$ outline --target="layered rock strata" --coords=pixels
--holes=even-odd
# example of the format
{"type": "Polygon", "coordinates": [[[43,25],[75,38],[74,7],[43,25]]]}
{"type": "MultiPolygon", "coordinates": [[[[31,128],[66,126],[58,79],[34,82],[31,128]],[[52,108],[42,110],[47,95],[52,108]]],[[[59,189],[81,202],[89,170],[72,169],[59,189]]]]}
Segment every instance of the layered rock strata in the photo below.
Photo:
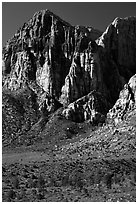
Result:
{"type": "Polygon", "coordinates": [[[40,86],[47,92],[51,95],[56,95],[54,96],[59,97],[65,78],[68,73],[71,63],[72,58],[75,50],[80,41],[84,41],[80,45],[86,47],[90,39],[96,39],[102,33],[98,32],[93,34],[93,29],[88,29],[84,27],[74,27],[62,20],[51,12],[47,10],[37,12],[29,22],[24,24],[24,26],[16,32],[16,33],[7,43],[3,50],[3,72],[8,80],[3,79],[4,86],[10,89],[16,89],[20,88],[29,81],[35,81],[40,86]]]}
{"type": "MultiPolygon", "coordinates": [[[[14,91],[25,89],[33,91],[36,95],[36,102],[38,105],[38,109],[42,115],[46,115],[54,111],[63,105],[67,106],[77,100],[83,96],[86,100],[83,104],[78,107],[83,110],[88,102],[93,104],[95,100],[90,98],[97,97],[96,95],[91,96],[90,92],[96,93],[100,93],[105,99],[107,101],[113,105],[116,101],[122,88],[135,73],[135,43],[136,39],[135,34],[136,21],[135,17],[131,17],[123,19],[117,18],[111,23],[103,34],[99,31],[89,27],[79,26],[72,26],[48,10],[45,10],[38,12],[26,23],[15,34],[7,43],[3,50],[3,89],[14,91]],[[87,94],[90,100],[85,97],[87,94]]],[[[80,116],[82,121],[91,118],[91,114],[88,110],[88,117],[82,116],[84,113],[80,116]]],[[[78,113],[78,109],[74,108],[74,113],[72,114],[78,113]]],[[[72,119],[76,121],[79,120],[71,116],[72,119]]],[[[96,104],[92,106],[95,111],[96,104]]],[[[101,102],[101,107],[104,104],[99,100],[99,104],[101,102]]],[[[106,110],[104,114],[106,114],[108,110],[106,110]]]]}

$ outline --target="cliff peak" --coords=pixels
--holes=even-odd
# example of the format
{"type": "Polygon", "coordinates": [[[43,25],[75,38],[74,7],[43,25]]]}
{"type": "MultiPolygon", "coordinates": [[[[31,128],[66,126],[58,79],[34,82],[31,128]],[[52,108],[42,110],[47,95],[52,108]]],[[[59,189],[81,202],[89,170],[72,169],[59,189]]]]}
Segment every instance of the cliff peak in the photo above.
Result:
{"type": "Polygon", "coordinates": [[[36,12],[33,17],[16,32],[13,38],[9,40],[3,50],[3,90],[18,92],[19,91],[30,90],[26,93],[34,93],[37,109],[40,113],[40,115],[49,115],[61,106],[66,106],[66,110],[63,115],[77,121],[79,116],[81,121],[93,118],[92,120],[97,120],[99,116],[105,119],[105,117],[108,111],[116,102],[123,87],[136,72],[135,52],[136,32],[136,21],[135,17],[121,18],[117,18],[111,23],[103,34],[91,27],[79,26],[72,26],[61,19],[50,11],[46,9],[36,12]],[[73,116],[70,116],[70,111],[73,106],[73,116]],[[105,108],[103,113],[101,109],[102,105],[105,108]],[[99,100],[99,96],[103,96],[103,100],[99,100]],[[94,112],[93,117],[90,114],[94,112]],[[86,107],[89,109],[86,111],[86,107]]]}

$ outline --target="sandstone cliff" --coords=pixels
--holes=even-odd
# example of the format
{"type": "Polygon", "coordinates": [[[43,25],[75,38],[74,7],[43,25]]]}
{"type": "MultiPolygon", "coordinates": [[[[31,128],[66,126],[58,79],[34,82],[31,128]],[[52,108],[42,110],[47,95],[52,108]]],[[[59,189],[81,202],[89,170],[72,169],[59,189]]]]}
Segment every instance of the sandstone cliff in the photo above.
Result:
{"type": "Polygon", "coordinates": [[[61,101],[68,104],[85,95],[89,93],[90,91],[95,90],[102,92],[105,96],[106,90],[106,88],[103,81],[102,67],[100,65],[100,60],[98,51],[98,47],[94,41],[90,41],[87,46],[87,48],[82,50],[80,49],[74,53],[72,64],[70,68],[69,73],[65,79],[65,84],[62,88],[62,90],[61,101]]]}
{"type": "Polygon", "coordinates": [[[89,27],[79,26],[72,26],[48,10],[44,10],[34,14],[34,16],[18,30],[15,34],[7,43],[3,49],[3,91],[9,90],[12,94],[19,91],[24,95],[24,90],[31,91],[34,95],[33,100],[30,96],[28,103],[35,103],[35,113],[39,113],[40,117],[45,117],[62,106],[67,106],[64,112],[64,116],[68,118],[68,110],[76,104],[79,104],[77,108],[73,108],[73,115],[69,116],[72,120],[77,121],[79,116],[79,121],[83,121],[92,118],[95,120],[91,113],[95,111],[95,118],[97,113],[105,116],[110,108],[114,105],[119,96],[119,94],[123,87],[135,73],[135,50],[136,46],[135,44],[136,38],[135,34],[136,21],[135,17],[129,17],[124,19],[116,18],[107,28],[103,34],[99,31],[89,27]],[[88,103],[91,103],[90,111],[85,110],[88,103]],[[98,103],[96,102],[100,95],[105,99],[103,100],[98,99],[98,103]],[[103,107],[103,113],[101,108],[96,110],[97,105],[103,107]]]}
{"type": "Polygon", "coordinates": [[[7,80],[3,80],[4,85],[10,89],[17,89],[19,88],[29,81],[35,81],[40,86],[47,92],[52,95],[59,97],[65,78],[68,73],[73,55],[76,48],[79,43],[81,38],[83,38],[83,42],[81,46],[86,46],[89,40],[91,39],[95,40],[102,32],[94,32],[94,29],[88,29],[84,27],[74,27],[62,20],[54,14],[48,10],[42,10],[44,11],[37,12],[30,21],[24,24],[22,28],[17,31],[13,37],[8,41],[6,45],[3,49],[3,72],[7,80]]]}
{"type": "Polygon", "coordinates": [[[99,45],[100,49],[100,60],[103,72],[103,79],[105,83],[108,88],[110,95],[114,105],[115,102],[118,98],[120,90],[122,89],[125,83],[127,83],[131,76],[132,77],[136,72],[136,18],[134,17],[128,17],[123,19],[121,18],[117,18],[108,26],[106,30],[101,37],[97,40],[97,44],[99,45]]]}
{"type": "Polygon", "coordinates": [[[62,86],[64,85],[65,78],[69,71],[74,53],[80,45],[80,49],[87,47],[89,41],[97,39],[101,34],[101,32],[92,28],[87,28],[82,26],[78,26],[74,27],[68,23],[64,21],[54,14],[48,10],[45,10],[35,13],[31,20],[23,25],[7,43],[3,50],[3,87],[12,90],[16,90],[36,84],[35,86],[38,86],[51,97],[58,99],[60,98],[62,86]]]}
{"type": "MultiPolygon", "coordinates": [[[[80,49],[74,53],[74,57],[72,63],[69,73],[65,79],[65,84],[62,89],[62,93],[61,98],[63,102],[68,104],[87,94],[91,91],[95,90],[100,93],[113,105],[119,97],[119,94],[124,85],[136,71],[136,63],[135,54],[136,50],[135,23],[135,18],[131,17],[125,19],[117,18],[108,26],[106,30],[100,38],[96,40],[96,44],[93,41],[89,42],[87,48],[83,50],[80,49]]],[[[72,117],[70,111],[72,105],[69,105],[65,114],[67,118],[72,117]]],[[[76,112],[74,107],[73,109],[74,118],[76,115],[76,120],[80,115],[76,109],[76,112]]],[[[85,107],[83,111],[85,113],[85,107]]]]}

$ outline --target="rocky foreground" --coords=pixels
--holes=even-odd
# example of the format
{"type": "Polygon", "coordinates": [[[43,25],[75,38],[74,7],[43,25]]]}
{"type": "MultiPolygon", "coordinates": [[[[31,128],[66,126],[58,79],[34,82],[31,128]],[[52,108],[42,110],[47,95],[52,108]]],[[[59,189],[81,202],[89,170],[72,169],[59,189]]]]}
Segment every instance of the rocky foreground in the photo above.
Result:
{"type": "Polygon", "coordinates": [[[136,17],[117,18],[109,25],[104,33],[90,27],[80,26],[72,26],[48,10],[44,10],[34,14],[34,16],[18,30],[12,38],[8,41],[3,49],[3,65],[2,78],[3,82],[2,109],[2,121],[3,135],[2,139],[3,149],[3,166],[2,170],[3,176],[3,201],[61,201],[65,202],[74,201],[88,201],[92,202],[113,201],[136,201],[136,117],[136,33],[136,17]]]}

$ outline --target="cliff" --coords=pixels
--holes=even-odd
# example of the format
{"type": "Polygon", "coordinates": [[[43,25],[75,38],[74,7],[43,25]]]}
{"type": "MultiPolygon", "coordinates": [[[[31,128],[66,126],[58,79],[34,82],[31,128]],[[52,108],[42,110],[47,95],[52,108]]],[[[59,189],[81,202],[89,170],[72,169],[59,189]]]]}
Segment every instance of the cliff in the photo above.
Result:
{"type": "MultiPolygon", "coordinates": [[[[16,100],[17,98],[23,112],[16,111],[10,120],[13,125],[15,118],[23,117],[24,124],[29,124],[27,128],[23,128],[23,124],[19,122],[20,129],[31,129],[32,125],[36,123],[41,117],[47,117],[63,105],[63,115],[68,119],[78,122],[87,120],[96,121],[101,117],[105,119],[108,112],[115,103],[119,97],[119,94],[123,87],[136,72],[136,58],[135,54],[136,50],[136,17],[120,18],[116,18],[107,28],[103,35],[101,32],[90,27],[78,26],[72,26],[48,10],[44,10],[35,13],[33,17],[18,30],[12,38],[8,41],[3,49],[2,79],[3,83],[3,105],[4,103],[3,115],[9,105],[12,109],[10,97],[16,100]],[[27,93],[27,104],[33,104],[27,114],[27,120],[25,115],[28,108],[26,109],[24,93],[27,93]],[[31,119],[33,112],[36,116],[34,120],[31,119]],[[87,106],[89,106],[87,111],[87,106]]],[[[9,116],[3,116],[5,121],[3,122],[4,130],[7,125],[5,118],[9,116]]],[[[17,105],[15,101],[14,106],[18,109],[17,105]]],[[[13,132],[18,132],[18,129],[13,132]]]]}
{"type": "Polygon", "coordinates": [[[77,46],[80,42],[80,38],[84,38],[84,43],[83,41],[82,46],[86,46],[91,39],[96,39],[102,32],[93,33],[94,29],[88,29],[84,27],[74,27],[62,20],[54,14],[48,10],[44,10],[34,14],[34,16],[28,22],[24,24],[22,28],[17,31],[13,37],[8,41],[6,45],[3,49],[3,72],[5,77],[3,81],[4,86],[12,90],[16,90],[20,88],[29,82],[34,81],[40,86],[48,93],[57,97],[59,97],[66,75],[68,74],[74,52],[77,46]]]}

